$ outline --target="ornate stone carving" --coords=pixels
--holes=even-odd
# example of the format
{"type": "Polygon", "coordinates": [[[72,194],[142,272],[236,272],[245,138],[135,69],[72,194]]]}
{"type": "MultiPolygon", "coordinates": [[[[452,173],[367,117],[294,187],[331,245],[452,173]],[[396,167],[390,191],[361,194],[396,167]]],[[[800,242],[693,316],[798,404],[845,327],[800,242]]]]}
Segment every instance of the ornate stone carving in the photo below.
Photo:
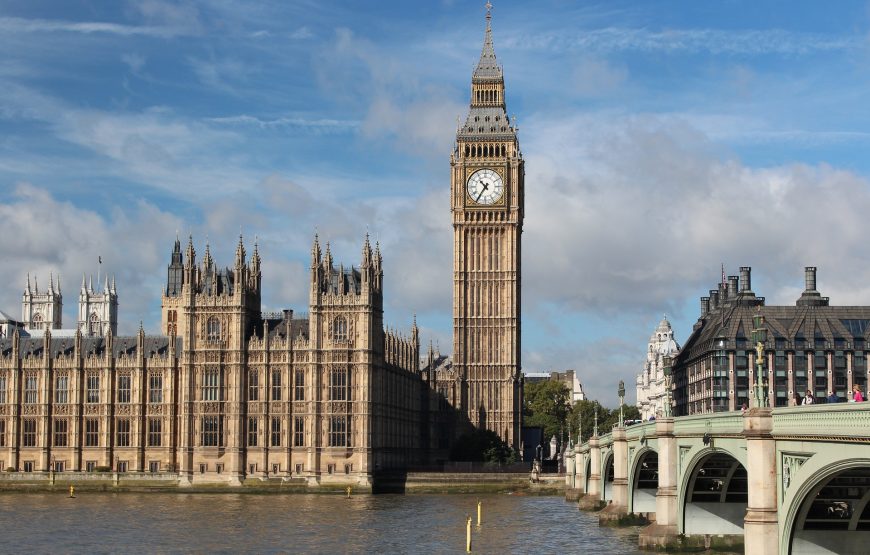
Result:
{"type": "Polygon", "coordinates": [[[782,465],[781,473],[782,479],[782,496],[784,497],[790,485],[794,475],[807,459],[808,460],[812,455],[808,454],[791,454],[783,453],[781,465],[782,465]]]}

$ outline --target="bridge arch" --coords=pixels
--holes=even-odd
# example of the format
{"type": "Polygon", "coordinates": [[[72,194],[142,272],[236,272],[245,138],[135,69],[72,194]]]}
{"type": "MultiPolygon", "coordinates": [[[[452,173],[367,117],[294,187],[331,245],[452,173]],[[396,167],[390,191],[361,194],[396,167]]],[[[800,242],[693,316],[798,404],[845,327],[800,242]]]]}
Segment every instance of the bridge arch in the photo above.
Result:
{"type": "Polygon", "coordinates": [[[629,512],[636,513],[654,513],[656,509],[656,494],[658,487],[658,455],[657,451],[645,445],[636,453],[629,476],[630,480],[629,495],[629,512]]]}
{"type": "Polygon", "coordinates": [[[796,481],[794,494],[788,496],[784,519],[780,521],[782,531],[781,546],[787,547],[787,552],[797,554],[852,553],[866,552],[870,536],[870,457],[850,458],[825,464],[819,452],[811,457],[790,479],[796,481]],[[819,457],[815,464],[809,464],[815,457],[819,457]]]}
{"type": "Polygon", "coordinates": [[[613,485],[615,468],[614,467],[614,457],[612,449],[602,454],[602,458],[603,462],[601,468],[601,474],[600,478],[601,482],[601,499],[604,501],[609,501],[613,499],[613,485]]]}
{"type": "Polygon", "coordinates": [[[743,535],[743,520],[747,506],[748,488],[747,473],[744,459],[727,449],[706,447],[698,450],[685,467],[685,471],[681,479],[679,498],[681,532],[687,535],[726,534],[743,535]]]}

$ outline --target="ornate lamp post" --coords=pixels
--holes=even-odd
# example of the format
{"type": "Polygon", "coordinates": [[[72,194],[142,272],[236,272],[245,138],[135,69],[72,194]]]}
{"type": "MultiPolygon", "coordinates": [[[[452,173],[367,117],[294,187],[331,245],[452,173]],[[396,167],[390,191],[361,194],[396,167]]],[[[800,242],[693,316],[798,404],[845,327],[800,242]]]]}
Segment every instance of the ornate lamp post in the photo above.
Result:
{"type": "Polygon", "coordinates": [[[671,390],[672,376],[672,370],[673,358],[669,356],[665,356],[663,359],[663,369],[665,390],[664,395],[664,401],[662,409],[662,413],[663,417],[668,418],[672,417],[672,394],[671,390]]]}
{"type": "Polygon", "coordinates": [[[620,428],[624,427],[624,418],[623,407],[624,403],[625,391],[624,381],[620,379],[618,390],[619,404],[619,420],[618,425],[620,428]]]}
{"type": "Polygon", "coordinates": [[[758,408],[763,408],[768,406],[767,391],[764,381],[764,349],[767,338],[767,330],[764,326],[765,320],[763,315],[758,314],[753,317],[754,328],[752,331],[752,338],[756,345],[756,373],[754,385],[754,406],[758,408]]]}

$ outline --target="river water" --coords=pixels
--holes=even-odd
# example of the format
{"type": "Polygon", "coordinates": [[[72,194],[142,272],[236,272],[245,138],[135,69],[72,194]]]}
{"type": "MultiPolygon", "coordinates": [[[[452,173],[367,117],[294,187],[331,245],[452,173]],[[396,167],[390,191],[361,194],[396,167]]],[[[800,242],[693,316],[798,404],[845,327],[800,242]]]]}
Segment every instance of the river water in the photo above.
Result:
{"type": "Polygon", "coordinates": [[[473,523],[473,552],[498,554],[515,553],[556,554],[636,554],[637,531],[599,528],[595,514],[583,513],[562,498],[503,494],[483,495],[356,495],[349,499],[336,495],[303,495],[82,493],[72,500],[60,493],[0,493],[0,552],[5,553],[239,553],[465,553],[465,515],[476,517],[476,499],[482,500],[483,522],[479,530],[473,523]]]}

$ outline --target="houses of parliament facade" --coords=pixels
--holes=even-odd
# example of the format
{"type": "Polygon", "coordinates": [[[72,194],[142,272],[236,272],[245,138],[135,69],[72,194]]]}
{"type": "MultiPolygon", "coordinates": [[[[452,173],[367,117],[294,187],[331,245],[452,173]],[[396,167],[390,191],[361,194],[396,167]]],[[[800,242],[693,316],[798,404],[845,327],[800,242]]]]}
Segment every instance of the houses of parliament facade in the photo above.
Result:
{"type": "Polygon", "coordinates": [[[470,110],[465,123],[459,128],[451,158],[451,212],[454,231],[453,356],[436,354],[430,345],[424,359],[416,319],[407,334],[390,331],[382,320],[385,285],[381,248],[364,239],[358,265],[336,265],[329,247],[314,237],[310,259],[308,314],[261,311],[261,259],[257,244],[249,255],[240,236],[232,266],[218,266],[207,247],[200,257],[191,241],[172,245],[161,302],[160,335],[117,336],[117,290],[107,279],[101,293],[83,280],[76,328],[63,330],[60,282],[50,278],[48,289],[32,288],[28,276],[20,322],[7,317],[0,324],[0,468],[21,471],[56,471],[177,472],[182,483],[221,482],[236,484],[248,478],[301,478],[311,485],[330,483],[370,484],[377,471],[423,465],[447,458],[452,441],[473,428],[492,430],[519,453],[523,381],[520,364],[520,266],[524,168],[516,131],[506,112],[502,69],[495,58],[488,10],[484,46],[472,78],[470,110]]]}

